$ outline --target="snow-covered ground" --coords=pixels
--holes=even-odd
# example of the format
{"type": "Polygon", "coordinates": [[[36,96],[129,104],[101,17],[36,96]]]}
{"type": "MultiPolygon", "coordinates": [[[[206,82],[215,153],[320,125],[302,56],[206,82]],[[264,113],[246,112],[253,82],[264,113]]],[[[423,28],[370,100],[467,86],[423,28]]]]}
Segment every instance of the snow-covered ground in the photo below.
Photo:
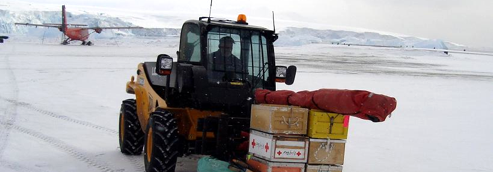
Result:
{"type": "MultiPolygon", "coordinates": [[[[493,171],[493,142],[491,121],[493,121],[493,56],[460,54],[401,49],[328,45],[315,44],[293,47],[277,47],[276,52],[279,65],[297,65],[298,69],[295,84],[291,86],[279,84],[277,89],[304,90],[315,90],[321,88],[362,89],[395,97],[398,102],[397,108],[390,119],[382,123],[377,123],[351,118],[344,165],[344,172],[416,172],[459,171],[482,172],[493,171]]],[[[0,46],[0,153],[0,171],[4,172],[113,171],[143,171],[143,156],[126,156],[120,153],[118,146],[118,114],[121,101],[134,96],[125,92],[125,85],[135,73],[138,62],[153,61],[158,54],[165,53],[174,57],[177,50],[176,39],[151,39],[95,40],[95,46],[59,45],[56,40],[42,42],[35,39],[27,41],[13,37],[0,46]]],[[[183,157],[177,171],[194,171],[196,157],[183,157]]]]}

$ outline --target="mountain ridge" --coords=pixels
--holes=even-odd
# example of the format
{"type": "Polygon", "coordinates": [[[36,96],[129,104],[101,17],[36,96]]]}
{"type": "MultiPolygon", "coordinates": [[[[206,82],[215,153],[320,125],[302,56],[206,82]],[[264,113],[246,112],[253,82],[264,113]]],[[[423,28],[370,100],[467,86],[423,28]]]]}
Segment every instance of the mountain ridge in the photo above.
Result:
{"type": "MultiPolygon", "coordinates": [[[[279,40],[275,42],[275,46],[299,46],[309,44],[332,44],[355,45],[371,46],[392,47],[427,48],[462,50],[468,48],[465,46],[437,39],[428,39],[409,36],[393,35],[374,32],[362,32],[343,30],[321,29],[294,27],[287,27],[279,31],[279,40]]],[[[40,9],[32,10],[27,9],[19,10],[8,10],[5,8],[0,8],[0,26],[0,34],[13,34],[30,35],[36,37],[57,37],[62,35],[57,29],[41,29],[33,27],[21,26],[15,26],[14,23],[34,23],[38,24],[47,23],[61,23],[61,12],[50,10],[45,11],[40,9]]],[[[173,26],[180,25],[185,20],[172,16],[143,15],[137,16],[126,16],[122,17],[110,15],[106,13],[97,13],[77,10],[75,13],[67,10],[67,17],[68,23],[86,24],[91,27],[98,26],[104,27],[117,26],[138,26],[133,23],[161,23],[165,22],[174,23],[173,26]]],[[[92,37],[96,39],[113,38],[119,36],[151,36],[162,37],[171,36],[175,37],[179,36],[180,28],[173,28],[152,28],[129,30],[106,30],[99,34],[93,34],[92,37]]]]}

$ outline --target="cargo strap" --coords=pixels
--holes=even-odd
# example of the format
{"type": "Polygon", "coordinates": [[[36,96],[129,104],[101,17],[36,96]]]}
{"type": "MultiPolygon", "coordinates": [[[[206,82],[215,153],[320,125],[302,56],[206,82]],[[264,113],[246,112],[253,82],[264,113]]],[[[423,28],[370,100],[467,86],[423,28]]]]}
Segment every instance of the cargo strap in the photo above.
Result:
{"type": "Polygon", "coordinates": [[[341,114],[337,114],[336,116],[329,117],[330,119],[329,130],[329,134],[332,134],[332,130],[335,122],[335,118],[336,118],[341,114]]]}
{"type": "Polygon", "coordinates": [[[268,93],[264,94],[264,98],[263,96],[264,103],[269,104],[269,102],[267,102],[267,95],[271,93],[272,92],[266,92],[268,93]]]}
{"type": "Polygon", "coordinates": [[[286,120],[287,119],[283,116],[282,115],[283,120],[282,124],[283,123],[289,126],[287,127],[290,128],[291,128],[292,125],[299,126],[299,122],[301,120],[297,117],[296,116],[296,120],[295,122],[291,122],[292,117],[290,117],[286,120]]]}
{"type": "Polygon", "coordinates": [[[282,115],[283,121],[280,123],[283,123],[289,126],[287,127],[290,128],[291,128],[292,125],[299,126],[299,124],[300,118],[298,117],[296,117],[296,121],[292,123],[291,120],[293,117],[293,108],[290,108],[290,115],[286,121],[286,118],[283,116],[282,115]]]}
{"type": "Polygon", "coordinates": [[[331,144],[329,137],[327,140],[327,143],[321,143],[321,144],[315,152],[314,155],[315,159],[319,162],[321,162],[326,161],[329,157],[332,151],[334,146],[332,142],[331,144]],[[322,159],[321,159],[317,156],[319,151],[322,149],[323,147],[326,153],[327,151],[327,156],[322,159]]]}
{"type": "Polygon", "coordinates": [[[289,94],[291,95],[288,95],[286,99],[288,100],[286,100],[287,104],[288,105],[293,105],[289,102],[289,98],[294,94],[289,94]]]}
{"type": "Polygon", "coordinates": [[[315,105],[316,108],[322,110],[314,100],[314,94],[311,99],[312,104],[315,105]]]}

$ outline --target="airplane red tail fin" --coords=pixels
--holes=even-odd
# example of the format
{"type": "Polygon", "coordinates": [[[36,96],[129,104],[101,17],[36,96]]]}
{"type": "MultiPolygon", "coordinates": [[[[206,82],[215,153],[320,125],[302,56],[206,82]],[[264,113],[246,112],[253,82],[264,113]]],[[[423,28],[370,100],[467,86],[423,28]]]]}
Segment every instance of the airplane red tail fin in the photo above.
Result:
{"type": "Polygon", "coordinates": [[[61,29],[64,34],[67,29],[67,23],[66,18],[65,5],[62,5],[62,27],[61,25],[62,29],[61,29]]]}

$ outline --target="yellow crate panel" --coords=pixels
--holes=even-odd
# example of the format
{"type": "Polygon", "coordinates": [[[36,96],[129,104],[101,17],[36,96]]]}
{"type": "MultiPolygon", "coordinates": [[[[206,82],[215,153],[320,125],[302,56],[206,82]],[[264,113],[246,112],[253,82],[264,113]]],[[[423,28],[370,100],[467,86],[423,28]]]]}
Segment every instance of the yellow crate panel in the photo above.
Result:
{"type": "Polygon", "coordinates": [[[347,139],[349,117],[340,114],[330,113],[325,112],[317,110],[311,110],[309,117],[309,131],[308,136],[314,138],[321,138],[342,139],[347,139]]]}

